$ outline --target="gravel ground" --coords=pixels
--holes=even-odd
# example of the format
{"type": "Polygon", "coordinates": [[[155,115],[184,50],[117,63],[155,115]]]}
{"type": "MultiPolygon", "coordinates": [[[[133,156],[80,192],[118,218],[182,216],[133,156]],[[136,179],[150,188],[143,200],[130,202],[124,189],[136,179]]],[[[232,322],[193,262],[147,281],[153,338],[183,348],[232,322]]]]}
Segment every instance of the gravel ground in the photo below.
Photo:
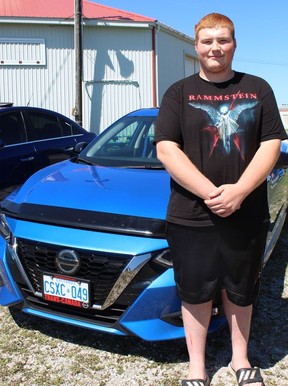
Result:
{"type": "MultiPolygon", "coordinates": [[[[21,314],[16,317],[17,322],[22,325],[21,329],[14,321],[6,307],[0,307],[1,328],[0,333],[0,386],[7,386],[93,386],[115,385],[120,386],[150,386],[154,385],[169,386],[180,385],[180,379],[186,377],[188,358],[184,340],[161,342],[147,342],[129,337],[117,337],[72,327],[21,314]]],[[[250,343],[250,358],[253,364],[262,367],[267,386],[288,386],[288,273],[287,269],[288,223],[282,233],[281,238],[273,254],[264,271],[263,283],[258,307],[254,315],[250,343]]],[[[207,367],[212,381],[211,386],[236,386],[234,379],[229,373],[226,366],[231,355],[228,330],[226,329],[207,339],[207,367]]]]}

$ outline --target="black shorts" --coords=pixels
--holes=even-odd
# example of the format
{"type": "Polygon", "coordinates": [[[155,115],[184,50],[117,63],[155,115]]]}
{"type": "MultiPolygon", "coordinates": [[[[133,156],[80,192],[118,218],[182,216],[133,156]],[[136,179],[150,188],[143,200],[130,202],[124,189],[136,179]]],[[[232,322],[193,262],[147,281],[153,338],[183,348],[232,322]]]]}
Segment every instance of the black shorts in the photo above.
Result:
{"type": "Polygon", "coordinates": [[[247,224],[228,221],[220,221],[220,225],[205,227],[190,227],[167,222],[166,235],[172,256],[176,286],[179,295],[182,300],[191,304],[201,304],[214,299],[221,289],[225,289],[229,300],[238,306],[247,306],[253,303],[258,294],[259,283],[263,262],[263,256],[269,224],[269,221],[261,223],[252,221],[247,224]]]}

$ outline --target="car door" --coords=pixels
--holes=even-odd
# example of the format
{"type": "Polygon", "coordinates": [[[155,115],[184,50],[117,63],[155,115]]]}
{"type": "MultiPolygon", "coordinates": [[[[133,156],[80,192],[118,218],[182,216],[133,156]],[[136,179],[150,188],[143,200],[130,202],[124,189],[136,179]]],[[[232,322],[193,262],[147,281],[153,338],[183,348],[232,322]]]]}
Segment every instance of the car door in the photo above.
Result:
{"type": "MultiPolygon", "coordinates": [[[[267,240],[268,240],[267,247],[272,252],[274,246],[278,236],[281,231],[283,223],[285,220],[286,216],[288,193],[288,144],[287,140],[282,141],[281,148],[281,154],[274,168],[269,175],[267,179],[268,183],[268,197],[270,217],[270,227],[267,240]]],[[[266,261],[269,257],[269,250],[266,254],[266,261]]]]}
{"type": "Polygon", "coordinates": [[[268,183],[268,191],[269,207],[271,219],[272,222],[275,222],[279,213],[281,209],[286,207],[287,203],[288,195],[288,174],[287,170],[288,164],[288,142],[286,141],[282,141],[281,148],[281,154],[274,168],[271,172],[267,179],[268,183]]]}
{"type": "Polygon", "coordinates": [[[35,149],[33,144],[27,142],[26,132],[21,111],[10,110],[0,114],[0,165],[1,169],[0,176],[0,189],[14,185],[21,185],[35,170],[35,149]]]}
{"type": "Polygon", "coordinates": [[[42,168],[48,165],[70,158],[74,155],[73,150],[76,143],[77,143],[73,135],[72,125],[70,123],[60,116],[47,112],[29,110],[25,112],[25,119],[27,123],[27,129],[28,141],[33,141],[36,151],[37,163],[38,169],[42,168]]]}

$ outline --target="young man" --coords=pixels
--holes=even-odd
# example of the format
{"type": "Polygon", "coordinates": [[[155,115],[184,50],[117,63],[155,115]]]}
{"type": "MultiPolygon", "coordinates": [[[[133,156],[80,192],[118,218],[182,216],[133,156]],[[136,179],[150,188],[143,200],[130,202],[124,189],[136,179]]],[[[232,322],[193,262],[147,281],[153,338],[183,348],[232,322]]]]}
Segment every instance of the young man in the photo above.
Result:
{"type": "Polygon", "coordinates": [[[264,386],[259,368],[252,368],[248,358],[248,344],[253,303],[257,294],[269,218],[266,185],[266,178],[279,157],[281,140],[286,137],[272,89],[263,79],[232,70],[232,61],[236,46],[233,22],[226,16],[214,13],[206,16],[195,26],[195,47],[200,63],[200,72],[171,85],[164,95],[156,125],[157,156],[171,176],[171,195],[167,213],[167,239],[172,253],[176,285],[182,301],[182,312],[186,339],[190,362],[188,379],[181,382],[183,386],[208,386],[210,381],[205,368],[205,352],[207,332],[211,316],[212,300],[221,289],[224,308],[231,332],[232,354],[230,369],[235,375],[239,385],[264,386]]]}

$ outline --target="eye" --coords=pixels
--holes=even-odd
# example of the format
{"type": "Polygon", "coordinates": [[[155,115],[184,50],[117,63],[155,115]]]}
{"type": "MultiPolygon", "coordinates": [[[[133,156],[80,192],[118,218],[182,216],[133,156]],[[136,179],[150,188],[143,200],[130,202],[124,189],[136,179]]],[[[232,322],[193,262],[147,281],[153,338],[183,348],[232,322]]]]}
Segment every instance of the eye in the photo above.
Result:
{"type": "Polygon", "coordinates": [[[224,39],[221,39],[217,42],[220,44],[226,44],[231,42],[231,40],[226,38],[222,38],[224,39]]]}
{"type": "Polygon", "coordinates": [[[202,44],[207,45],[211,45],[212,44],[212,40],[205,40],[201,42],[202,44]]]}

